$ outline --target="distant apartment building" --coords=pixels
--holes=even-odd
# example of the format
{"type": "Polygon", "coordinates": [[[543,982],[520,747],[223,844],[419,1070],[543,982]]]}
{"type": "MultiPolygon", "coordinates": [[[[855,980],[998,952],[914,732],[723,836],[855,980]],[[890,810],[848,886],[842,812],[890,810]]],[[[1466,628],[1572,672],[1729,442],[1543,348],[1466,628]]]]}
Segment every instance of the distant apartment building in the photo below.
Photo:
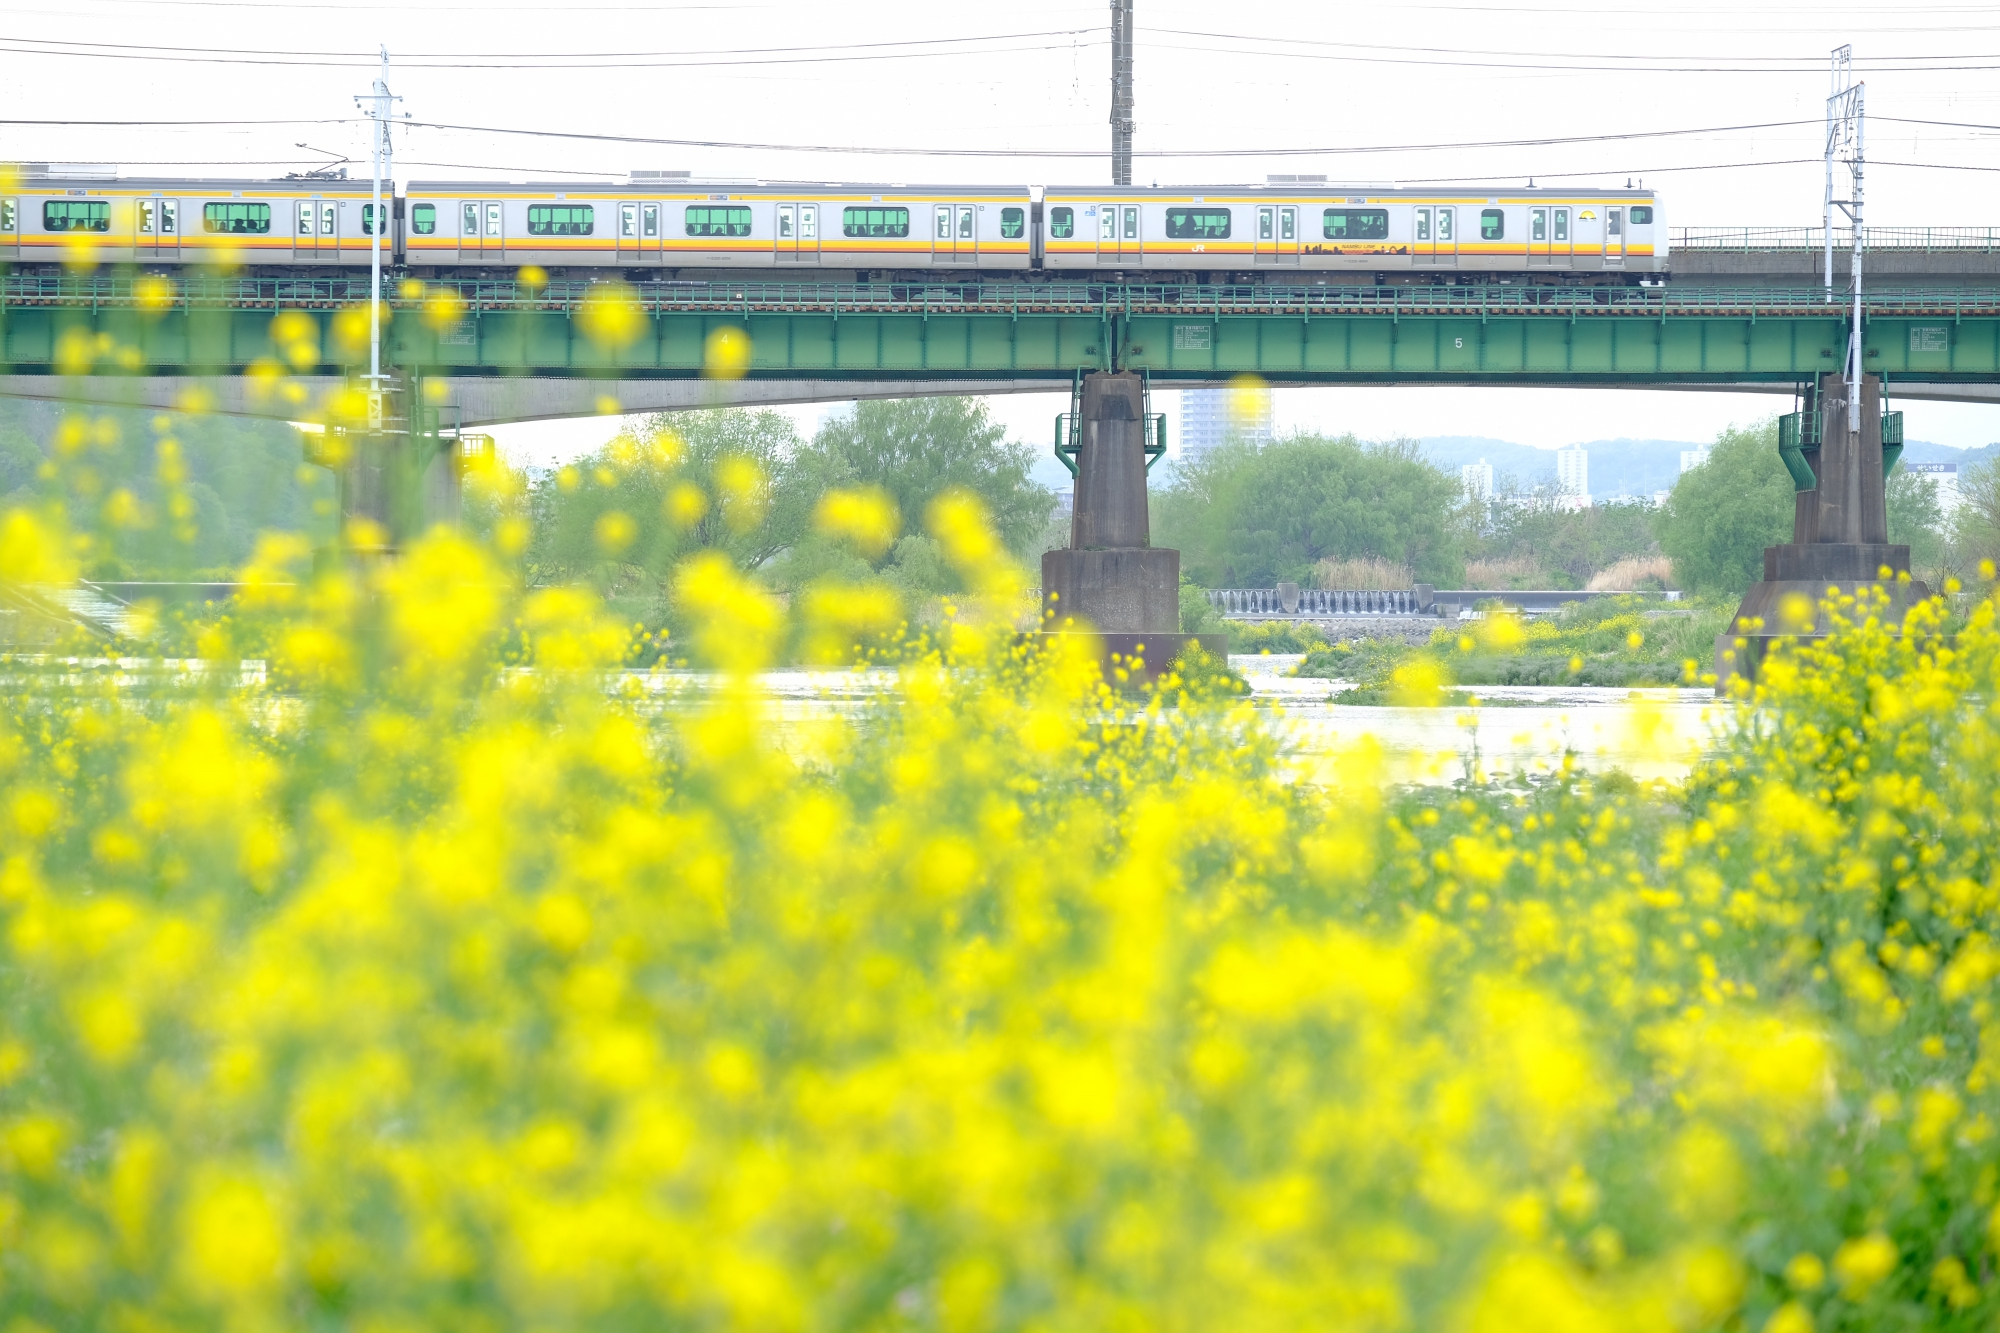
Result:
{"type": "Polygon", "coordinates": [[[1693,468],[1706,463],[1710,457],[1711,449],[1706,445],[1693,450],[1684,450],[1679,452],[1679,472],[1684,474],[1693,468]]]}
{"type": "Polygon", "coordinates": [[[1963,498],[1959,488],[1958,463],[1904,463],[1903,468],[1913,474],[1925,477],[1933,483],[1937,500],[1942,511],[1948,515],[1961,504],[1963,498]]]}
{"type": "Polygon", "coordinates": [[[1233,438],[1260,448],[1269,444],[1273,436],[1273,417],[1271,395],[1267,392],[1248,392],[1222,388],[1180,391],[1180,458],[1191,460],[1200,457],[1233,438]]]}
{"type": "Polygon", "coordinates": [[[1591,502],[1588,475],[1588,451],[1580,447],[1569,447],[1556,450],[1558,488],[1567,504],[1588,508],[1591,502]]]}
{"type": "Polygon", "coordinates": [[[1479,500],[1489,500],[1493,497],[1495,488],[1495,469],[1482,457],[1477,463],[1462,465],[1460,469],[1462,486],[1470,497],[1479,500]]]}

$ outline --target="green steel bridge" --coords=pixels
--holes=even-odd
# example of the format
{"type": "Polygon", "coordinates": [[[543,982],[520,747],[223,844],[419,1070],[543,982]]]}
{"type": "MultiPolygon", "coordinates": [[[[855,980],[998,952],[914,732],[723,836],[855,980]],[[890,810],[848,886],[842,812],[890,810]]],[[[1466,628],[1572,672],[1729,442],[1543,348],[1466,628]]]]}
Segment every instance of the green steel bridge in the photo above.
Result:
{"type": "MultiPolygon", "coordinates": [[[[1255,376],[1274,385],[1423,383],[1789,389],[1842,365],[1850,306],[1815,287],[1561,287],[1520,284],[1359,286],[1277,280],[1253,286],[991,281],[880,283],[618,281],[439,281],[389,284],[382,358],[464,425],[609,410],[941,392],[1001,392],[1067,387],[1080,372],[1140,369],[1165,388],[1255,376]],[[744,353],[717,381],[717,337],[744,353]]],[[[0,277],[0,393],[169,406],[198,378],[216,409],[299,418],[305,403],[329,400],[367,366],[367,278],[172,278],[103,274],[0,277]]],[[[1989,400],[2000,394],[2000,285],[1886,289],[1865,296],[1865,364],[1899,395],[1989,400]]]]}

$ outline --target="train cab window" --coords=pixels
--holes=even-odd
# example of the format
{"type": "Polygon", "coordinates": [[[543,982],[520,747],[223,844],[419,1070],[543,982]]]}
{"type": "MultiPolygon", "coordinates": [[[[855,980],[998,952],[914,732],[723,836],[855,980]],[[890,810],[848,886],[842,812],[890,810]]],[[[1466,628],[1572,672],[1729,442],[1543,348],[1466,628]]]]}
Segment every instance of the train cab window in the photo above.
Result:
{"type": "Polygon", "coordinates": [[[1049,234],[1052,239],[1071,239],[1074,235],[1074,210],[1070,207],[1055,207],[1049,211],[1049,234]]]}
{"type": "Polygon", "coordinates": [[[1204,240],[1227,239],[1231,233],[1231,211],[1225,208],[1170,207],[1165,211],[1167,238],[1204,240]]]}
{"type": "Polygon", "coordinates": [[[1480,211],[1480,238],[1485,241],[1503,240],[1505,231],[1504,211],[1497,208],[1491,208],[1480,211]]]}
{"type": "Polygon", "coordinates": [[[1350,209],[1326,209],[1323,214],[1323,234],[1326,239],[1347,240],[1382,240],[1388,237],[1388,213],[1386,209],[1350,209]]]}
{"type": "Polygon", "coordinates": [[[909,234],[909,209],[897,207],[848,207],[843,209],[842,225],[843,235],[850,238],[906,238],[909,234]]]}
{"type": "Polygon", "coordinates": [[[1025,228],[1025,210],[1018,207],[1009,207],[1001,209],[1000,222],[1000,234],[1003,239],[1019,239],[1023,236],[1025,228]]]}
{"type": "Polygon", "coordinates": [[[209,202],[203,205],[203,230],[212,234],[267,234],[271,229],[271,207],[265,203],[209,202]]]}
{"type": "Polygon", "coordinates": [[[17,200],[11,199],[0,200],[0,232],[12,233],[18,230],[18,215],[17,200]]]}
{"type": "Polygon", "coordinates": [[[433,235],[436,230],[436,206],[432,204],[416,204],[411,207],[411,231],[417,235],[433,235]]]}
{"type": "Polygon", "coordinates": [[[1653,209],[1649,206],[1634,206],[1629,211],[1629,222],[1635,226],[1641,226],[1650,225],[1653,220],[1653,209]]]}
{"type": "Polygon", "coordinates": [[[558,236],[588,236],[594,234],[594,208],[590,205],[535,205],[528,208],[527,227],[529,235],[558,236]]]}
{"type": "Polygon", "coordinates": [[[107,232],[109,228],[109,201],[79,200],[55,200],[44,203],[44,230],[50,232],[107,232]]]}
{"type": "Polygon", "coordinates": [[[752,223],[751,209],[746,206],[719,207],[715,206],[689,206],[685,212],[685,230],[687,235],[694,237],[747,237],[751,235],[752,223]]]}

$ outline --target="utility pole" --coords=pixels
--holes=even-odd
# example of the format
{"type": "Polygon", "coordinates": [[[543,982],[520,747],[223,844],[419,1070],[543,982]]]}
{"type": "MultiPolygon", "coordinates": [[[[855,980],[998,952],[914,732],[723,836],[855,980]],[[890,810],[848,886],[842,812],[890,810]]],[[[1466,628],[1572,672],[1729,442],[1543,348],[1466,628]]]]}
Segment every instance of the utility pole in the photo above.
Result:
{"type": "Polygon", "coordinates": [[[1134,129],[1133,20],[1133,0],[1110,0],[1111,18],[1112,84],[1110,120],[1112,131],[1112,172],[1114,185],[1127,186],[1132,183],[1132,144],[1134,129]]]}
{"type": "Polygon", "coordinates": [[[389,59],[385,46],[380,48],[380,72],[369,96],[355,100],[363,106],[371,121],[371,161],[373,184],[368,227],[371,243],[370,367],[368,377],[370,430],[381,431],[384,420],[384,385],[386,378],[381,369],[382,240],[389,222],[382,198],[385,176],[390,180],[393,193],[392,147],[390,129],[393,103],[399,99],[391,95],[387,82],[389,59]]]}
{"type": "Polygon", "coordinates": [[[1863,211],[1864,185],[1865,83],[1853,80],[1850,45],[1834,49],[1830,61],[1831,84],[1826,113],[1824,242],[1826,299],[1830,305],[1833,299],[1833,220],[1836,207],[1846,214],[1851,227],[1851,267],[1852,319],[1846,368],[1851,412],[1858,412],[1862,372],[1862,300],[1864,249],[1863,211]],[[1834,198],[1834,173],[1836,158],[1848,165],[1851,198],[1843,200],[1834,198]]]}

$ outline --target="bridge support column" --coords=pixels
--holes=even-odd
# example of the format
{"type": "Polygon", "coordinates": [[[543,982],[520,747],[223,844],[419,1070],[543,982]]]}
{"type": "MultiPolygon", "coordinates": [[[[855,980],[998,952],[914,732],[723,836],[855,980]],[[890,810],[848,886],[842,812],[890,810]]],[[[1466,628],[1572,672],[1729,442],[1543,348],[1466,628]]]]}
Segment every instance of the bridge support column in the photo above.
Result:
{"type": "Polygon", "coordinates": [[[1193,636],[1179,633],[1179,551],[1151,546],[1146,488],[1145,384],[1137,373],[1099,373],[1084,377],[1077,437],[1076,483],[1070,548],[1044,553],[1042,567],[1042,616],[1045,633],[1090,635],[1108,674],[1120,668],[1136,681],[1162,674],[1192,644],[1219,658],[1226,657],[1227,636],[1193,636]]]}
{"type": "Polygon", "coordinates": [[[398,375],[386,396],[382,429],[338,430],[308,454],[309,461],[330,468],[338,479],[342,546],[354,555],[390,555],[437,524],[456,525],[460,512],[459,460],[456,455],[457,440],[438,431],[438,413],[421,402],[419,377],[407,372],[398,375]]]}
{"type": "Polygon", "coordinates": [[[1805,454],[1818,485],[1796,493],[1793,542],[1764,549],[1764,580],[1750,587],[1728,629],[1715,644],[1718,692],[1738,673],[1754,679],[1758,664],[1777,640],[1808,641],[1824,637],[1827,629],[1821,605],[1833,588],[1840,595],[1887,593],[1882,619],[1897,622],[1909,607],[1931,595],[1925,584],[1910,579],[1910,547],[1888,543],[1880,376],[1863,376],[1859,403],[1850,403],[1847,380],[1838,373],[1823,375],[1807,394],[1807,410],[1817,410],[1821,433],[1819,450],[1805,454]]]}

